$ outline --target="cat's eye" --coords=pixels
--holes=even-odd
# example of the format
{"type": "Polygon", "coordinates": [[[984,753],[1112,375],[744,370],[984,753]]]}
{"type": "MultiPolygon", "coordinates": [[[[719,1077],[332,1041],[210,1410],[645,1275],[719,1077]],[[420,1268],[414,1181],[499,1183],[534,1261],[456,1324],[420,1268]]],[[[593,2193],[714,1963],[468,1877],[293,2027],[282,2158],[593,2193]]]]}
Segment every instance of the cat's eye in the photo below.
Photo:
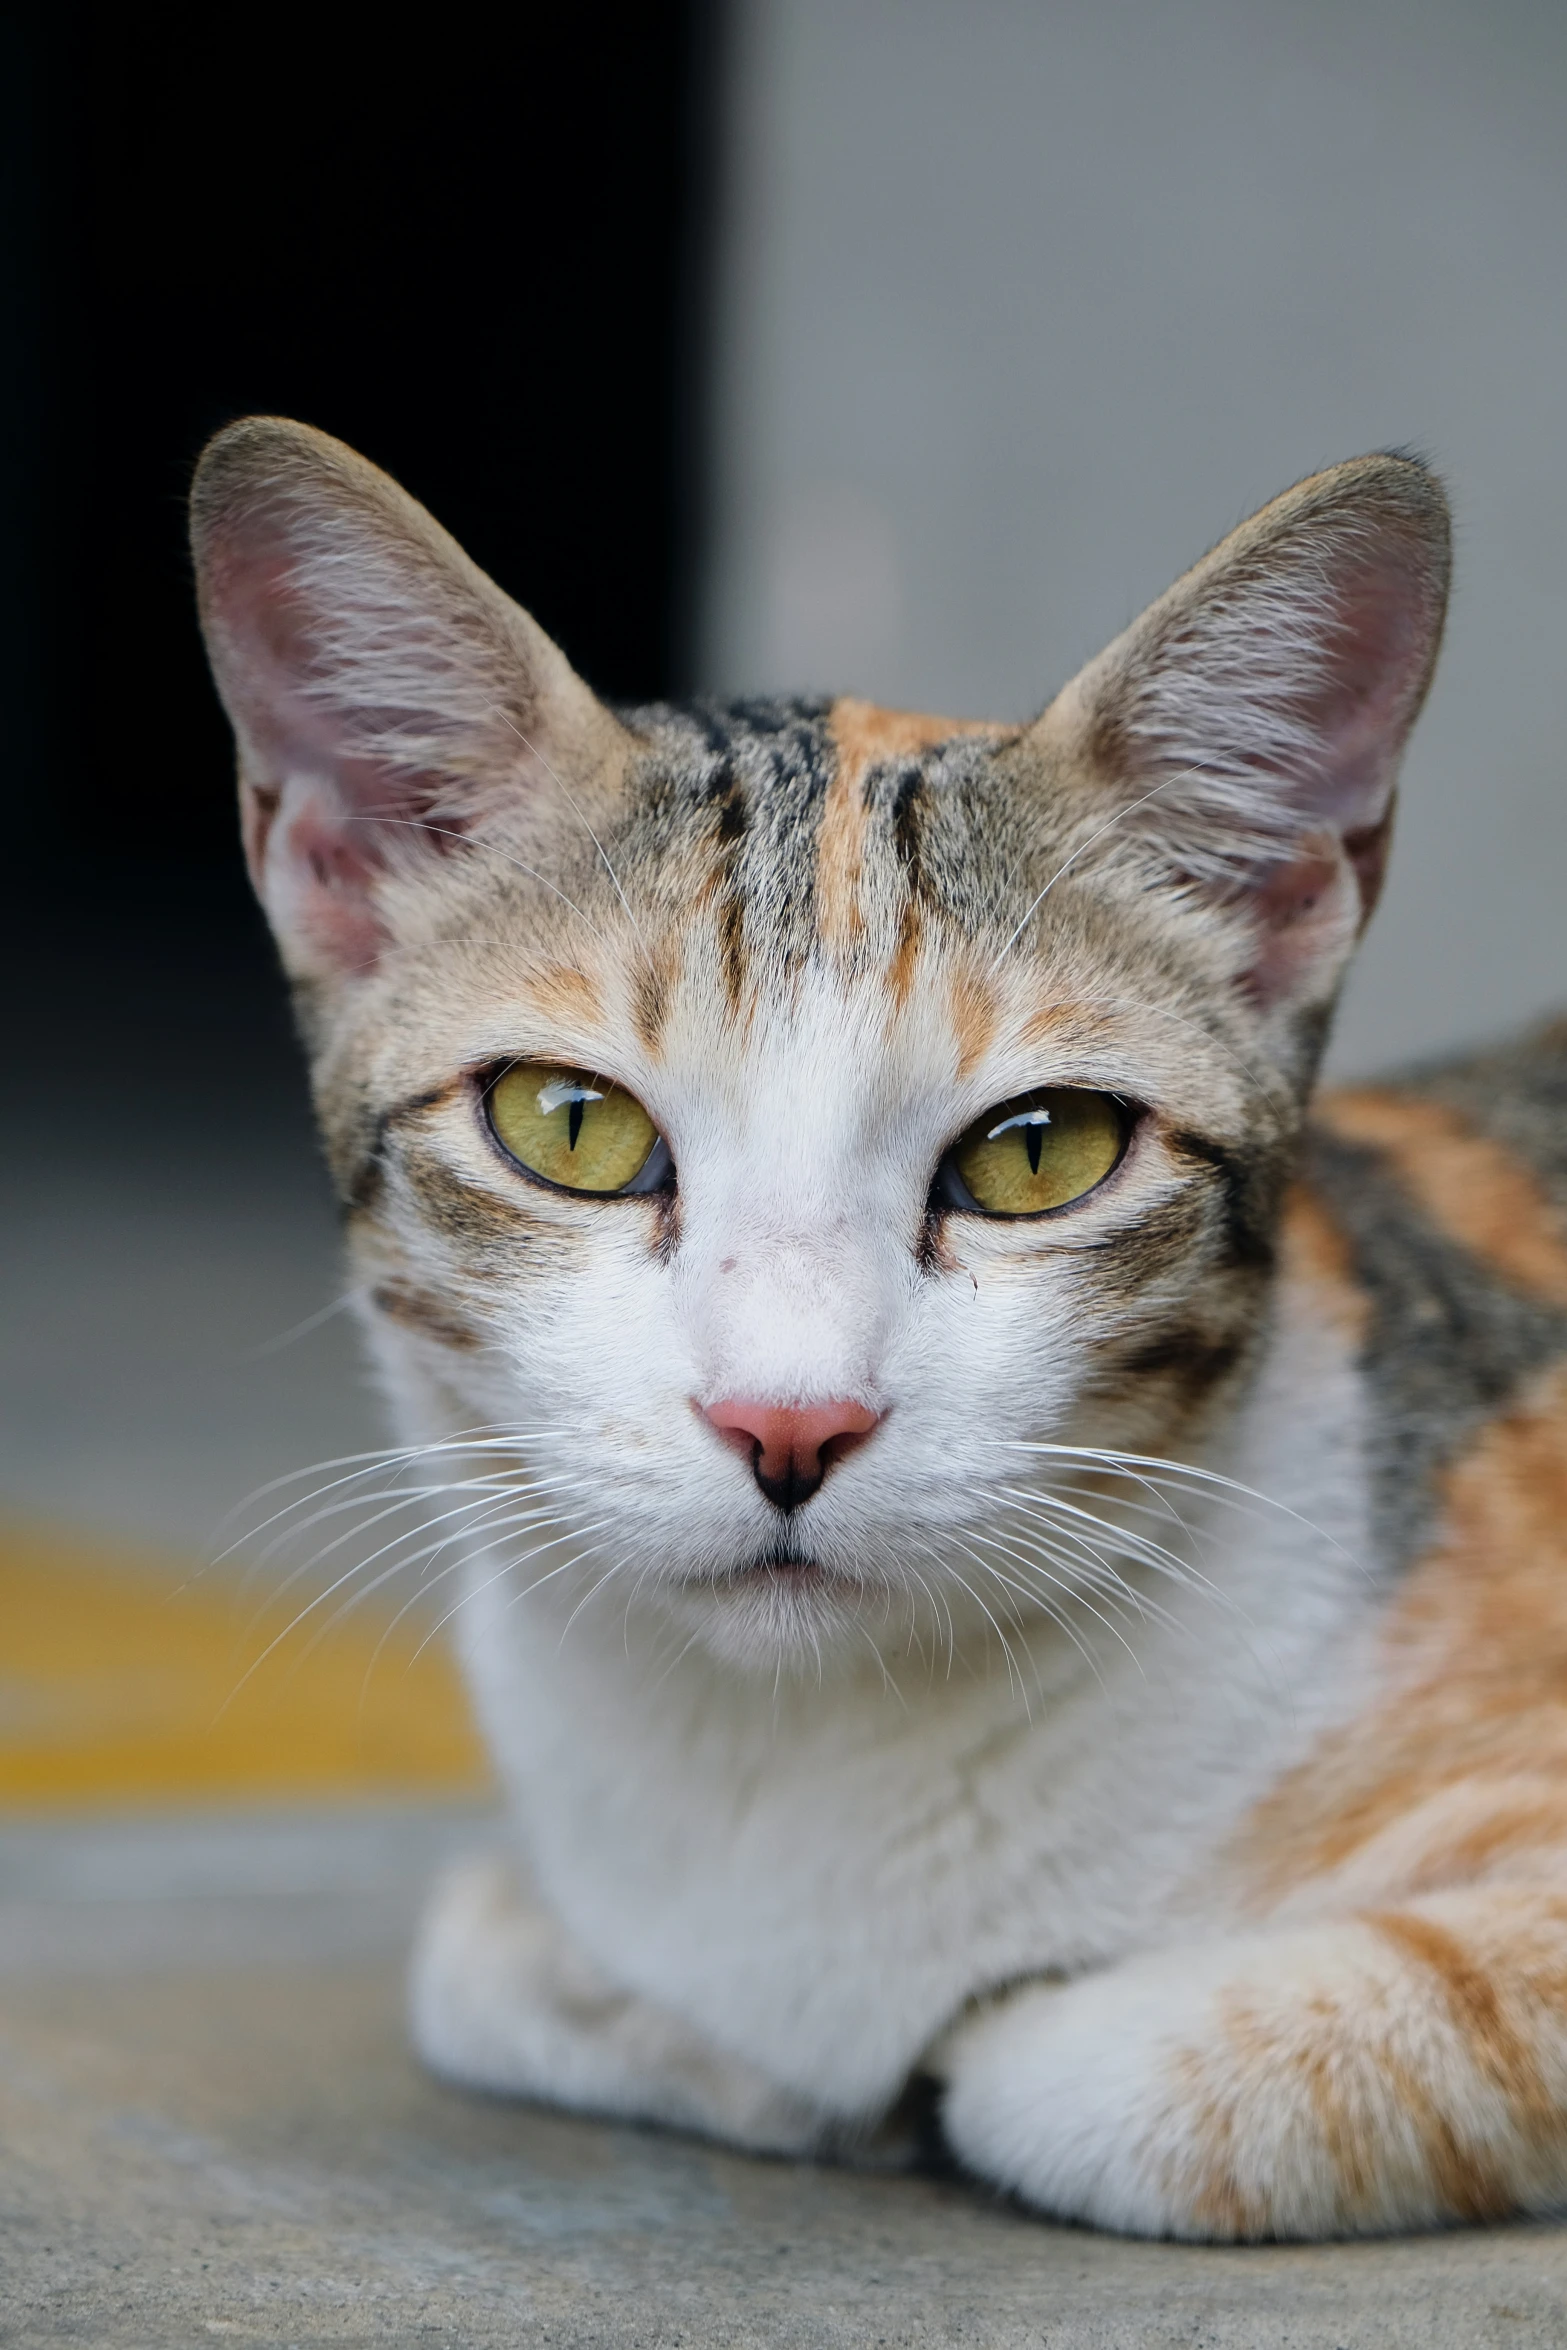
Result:
{"type": "Polygon", "coordinates": [[[669,1153],[644,1106],[630,1093],[597,1075],[549,1064],[512,1063],[490,1083],[485,1097],[490,1128],[502,1146],[526,1171],[565,1190],[600,1195],[657,1190],[669,1173],[669,1153]]]}
{"type": "Polygon", "coordinates": [[[1119,1164],[1131,1123],[1124,1105],[1113,1094],[1079,1089],[1052,1088],[1021,1095],[989,1111],[959,1138],[944,1160],[941,1187],[948,1205],[1009,1217],[1037,1215],[1070,1204],[1096,1187],[1119,1164]]]}

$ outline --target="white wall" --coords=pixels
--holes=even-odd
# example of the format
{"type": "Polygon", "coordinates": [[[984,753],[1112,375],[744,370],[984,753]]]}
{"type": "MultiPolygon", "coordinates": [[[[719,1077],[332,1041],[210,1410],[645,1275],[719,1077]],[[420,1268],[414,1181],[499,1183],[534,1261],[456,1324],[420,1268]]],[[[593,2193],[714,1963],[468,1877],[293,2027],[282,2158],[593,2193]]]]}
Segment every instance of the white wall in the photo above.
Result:
{"type": "Polygon", "coordinates": [[[1553,0],[737,0],[721,306],[716,526],[707,605],[705,679],[713,689],[844,688],[955,714],[1025,714],[1246,510],[1317,465],[1375,446],[1415,444],[1446,472],[1459,514],[1459,584],[1442,672],[1410,758],[1393,878],[1340,1025],[1340,1069],[1487,1034],[1567,993],[1567,6],[1553,0]]]}

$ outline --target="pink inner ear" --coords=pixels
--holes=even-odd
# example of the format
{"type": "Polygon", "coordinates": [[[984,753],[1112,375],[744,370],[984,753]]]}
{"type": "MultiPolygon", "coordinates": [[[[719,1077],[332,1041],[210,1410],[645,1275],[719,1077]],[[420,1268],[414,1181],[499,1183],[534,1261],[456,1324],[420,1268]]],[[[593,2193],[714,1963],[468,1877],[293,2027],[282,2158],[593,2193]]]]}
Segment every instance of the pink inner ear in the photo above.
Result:
{"type": "Polygon", "coordinates": [[[1247,976],[1248,991],[1263,1008],[1271,1008],[1300,991],[1316,967],[1335,965],[1349,949],[1368,915],[1355,865],[1335,835],[1320,833],[1301,843],[1298,853],[1273,865],[1246,896],[1256,918],[1258,945],[1247,976]]]}
{"type": "MultiPolygon", "coordinates": [[[[1316,707],[1305,714],[1320,732],[1324,754],[1320,778],[1307,793],[1302,811],[1310,821],[1330,823],[1341,836],[1382,833],[1388,811],[1392,782],[1413,707],[1424,683],[1434,617],[1421,608],[1424,600],[1416,577],[1406,565],[1372,559],[1359,562],[1335,595],[1336,618],[1323,649],[1322,693],[1316,707]]],[[[1366,913],[1379,890],[1387,842],[1382,838],[1366,913]]]]}
{"type": "Polygon", "coordinates": [[[1426,674],[1433,625],[1416,578],[1405,564],[1362,559],[1338,590],[1334,624],[1322,649],[1319,692],[1302,713],[1323,746],[1317,773],[1295,783],[1291,797],[1307,828],[1291,853],[1265,866],[1247,894],[1256,919],[1258,945],[1247,983],[1256,1000],[1267,1008],[1312,991],[1314,973],[1338,970],[1377,905],[1391,840],[1393,791],[1400,754],[1426,674]]]}
{"type": "Polygon", "coordinates": [[[330,775],[344,826],[359,826],[354,845],[363,873],[382,860],[372,843],[374,820],[416,821],[436,797],[437,784],[367,753],[363,745],[379,730],[395,724],[398,713],[335,699],[323,640],[331,622],[297,586],[290,556],[269,550],[248,560],[237,550],[213,563],[213,587],[230,653],[228,695],[265,789],[300,773],[330,775]]]}
{"type": "Polygon", "coordinates": [[[293,550],[278,544],[276,530],[252,523],[212,557],[208,571],[208,607],[222,644],[221,683],[244,748],[243,832],[249,870],[292,964],[313,973],[361,971],[373,965],[387,937],[374,900],[377,878],[417,844],[440,851],[461,827],[460,818],[443,809],[438,827],[428,822],[443,797],[443,781],[366,752],[366,739],[396,727],[402,712],[367,707],[351,692],[334,702],[330,659],[332,616],[298,585],[293,550]]]}
{"type": "Polygon", "coordinates": [[[341,812],[321,786],[288,787],[258,828],[258,886],[279,929],[287,927],[312,969],[330,968],[345,975],[372,968],[386,942],[387,932],[376,910],[372,888],[378,865],[355,846],[341,812]]]}
{"type": "Polygon", "coordinates": [[[350,842],[346,825],[327,816],[319,802],[307,802],[285,822],[283,850],[288,859],[316,889],[340,894],[363,893],[368,889],[375,867],[374,861],[350,842]]]}

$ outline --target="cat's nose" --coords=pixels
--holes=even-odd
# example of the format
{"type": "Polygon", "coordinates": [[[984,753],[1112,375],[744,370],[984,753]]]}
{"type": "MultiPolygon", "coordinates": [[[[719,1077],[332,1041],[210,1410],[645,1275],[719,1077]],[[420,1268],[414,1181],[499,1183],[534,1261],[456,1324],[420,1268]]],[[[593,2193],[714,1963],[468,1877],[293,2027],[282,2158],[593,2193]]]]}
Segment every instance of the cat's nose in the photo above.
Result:
{"type": "Polygon", "coordinates": [[[880,1413],[847,1399],[804,1406],[782,1406],[743,1399],[727,1399],[702,1408],[704,1416],[724,1440],[747,1457],[763,1494],[780,1509],[792,1510],[815,1494],[831,1466],[865,1440],[879,1423],[880,1413]]]}

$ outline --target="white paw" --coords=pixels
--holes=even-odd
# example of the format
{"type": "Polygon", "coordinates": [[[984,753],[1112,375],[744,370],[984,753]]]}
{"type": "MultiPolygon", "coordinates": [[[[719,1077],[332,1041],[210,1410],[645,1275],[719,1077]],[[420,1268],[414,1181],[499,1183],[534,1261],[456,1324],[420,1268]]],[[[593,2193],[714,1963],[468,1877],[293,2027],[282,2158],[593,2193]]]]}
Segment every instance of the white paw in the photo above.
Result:
{"type": "Polygon", "coordinates": [[[1401,2107],[1394,2084],[1429,2065],[1433,2098],[1446,2101],[1451,2071],[1441,2029],[1404,2001],[1398,1958],[1363,1927],[1352,1922],[1146,1956],[1064,1985],[1026,1985],[958,2023],[936,2055],[948,2086],[942,2120],[951,2146],[965,2164],[1046,2212],[1123,2232],[1214,2240],[1327,2236],[1433,2224],[1446,2216],[1435,2172],[1401,2107]]]}
{"type": "Polygon", "coordinates": [[[465,2085],[531,2097],[583,2111],[655,2121],[724,2138],[761,2152],[812,2152],[825,2136],[822,2115],[741,2060],[711,2045],[681,2019],[612,1984],[574,1944],[548,1910],[520,1892],[516,1872],[504,1862],[465,1863],[446,1877],[431,1900],[417,1940],[410,1973],[410,2011],[414,2044],[432,2071],[465,2085]]]}
{"type": "Polygon", "coordinates": [[[554,2032],[545,1988],[557,1929],[542,1910],[524,1901],[505,1862],[475,1860],[458,1865],[444,1876],[426,1906],[412,1956],[409,1983],[410,2020],[416,2050],[433,2071],[455,2081],[497,2092],[540,2093],[552,2070],[554,2032]]]}
{"type": "Polygon", "coordinates": [[[1125,2011],[1124,1992],[1113,1974],[1061,1986],[1035,1985],[1006,1996],[957,2025],[938,2052],[937,2069],[948,2079],[942,2114],[945,2137],[963,2164],[1050,2214],[1132,2234],[1170,2233],[1176,2217],[1145,2140],[1146,2048],[1125,2011]]]}

